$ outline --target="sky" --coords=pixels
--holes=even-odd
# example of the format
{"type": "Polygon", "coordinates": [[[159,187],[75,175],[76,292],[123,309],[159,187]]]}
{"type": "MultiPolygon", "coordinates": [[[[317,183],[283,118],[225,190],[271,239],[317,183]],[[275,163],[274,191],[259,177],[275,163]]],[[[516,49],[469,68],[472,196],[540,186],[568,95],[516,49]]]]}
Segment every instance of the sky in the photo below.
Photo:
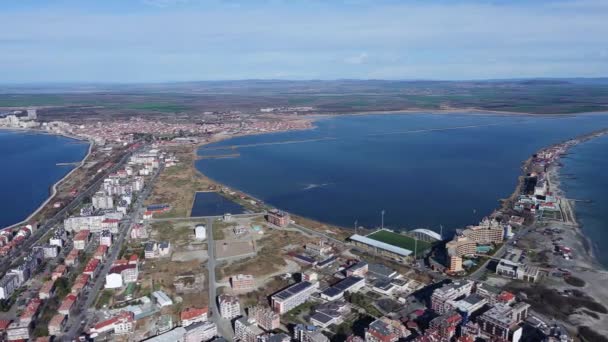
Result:
{"type": "Polygon", "coordinates": [[[431,79],[454,80],[548,77],[608,77],[608,0],[517,0],[489,1],[455,0],[94,0],[1,0],[0,5],[0,83],[83,82],[113,82],[128,83],[248,79],[431,79]]]}

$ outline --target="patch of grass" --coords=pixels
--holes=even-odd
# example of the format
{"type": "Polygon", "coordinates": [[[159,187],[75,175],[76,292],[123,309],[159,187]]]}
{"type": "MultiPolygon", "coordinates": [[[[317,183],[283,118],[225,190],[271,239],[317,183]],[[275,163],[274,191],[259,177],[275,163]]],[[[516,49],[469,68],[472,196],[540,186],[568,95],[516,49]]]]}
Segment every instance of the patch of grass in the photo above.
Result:
{"type": "Polygon", "coordinates": [[[111,290],[104,290],[100,295],[95,305],[96,309],[100,309],[106,305],[109,305],[111,298],[112,300],[113,295],[113,291],[111,290]]]}
{"type": "Polygon", "coordinates": [[[431,247],[431,244],[427,242],[415,239],[411,237],[404,235],[385,230],[380,230],[367,236],[368,238],[389,244],[398,247],[410,250],[412,251],[417,250],[417,256],[422,254],[431,247]]]}

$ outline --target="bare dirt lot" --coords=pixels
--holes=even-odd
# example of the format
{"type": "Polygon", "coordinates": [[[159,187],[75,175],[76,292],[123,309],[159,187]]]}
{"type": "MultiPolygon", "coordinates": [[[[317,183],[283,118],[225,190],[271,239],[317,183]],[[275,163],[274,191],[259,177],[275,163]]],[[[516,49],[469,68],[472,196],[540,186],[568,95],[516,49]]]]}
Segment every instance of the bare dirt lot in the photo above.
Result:
{"type": "Polygon", "coordinates": [[[171,211],[157,215],[154,217],[189,217],[196,192],[208,190],[212,183],[198,172],[194,165],[196,158],[196,146],[175,146],[167,149],[168,152],[175,154],[179,161],[177,165],[167,169],[160,175],[147,202],[148,204],[159,203],[165,203],[171,205],[171,211]]]}

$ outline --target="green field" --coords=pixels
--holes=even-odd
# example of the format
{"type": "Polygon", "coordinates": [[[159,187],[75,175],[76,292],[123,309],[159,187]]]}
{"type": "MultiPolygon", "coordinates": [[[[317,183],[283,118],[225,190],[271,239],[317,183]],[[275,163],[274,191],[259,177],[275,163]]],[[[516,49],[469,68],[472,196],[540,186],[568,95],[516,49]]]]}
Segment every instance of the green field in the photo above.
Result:
{"type": "MultiPolygon", "coordinates": [[[[415,239],[411,237],[396,233],[384,230],[380,230],[366,236],[371,239],[372,239],[392,245],[398,247],[414,251],[415,243],[415,239]]],[[[424,241],[418,240],[417,243],[417,255],[419,256],[431,247],[430,243],[424,241]]]]}

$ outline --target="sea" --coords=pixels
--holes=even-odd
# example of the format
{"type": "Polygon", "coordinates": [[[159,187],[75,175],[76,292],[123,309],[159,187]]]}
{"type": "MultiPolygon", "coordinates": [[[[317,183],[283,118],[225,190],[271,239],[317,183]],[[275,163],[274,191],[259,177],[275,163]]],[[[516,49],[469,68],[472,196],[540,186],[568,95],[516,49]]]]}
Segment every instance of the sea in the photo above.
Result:
{"type": "Polygon", "coordinates": [[[74,166],[57,166],[56,163],[68,163],[79,162],[86,156],[88,149],[88,143],[61,136],[29,132],[0,130],[0,228],[12,225],[25,219],[43,203],[50,195],[52,185],[58,181],[74,168],[74,166]]]}
{"type": "MultiPolygon", "coordinates": [[[[504,115],[476,113],[403,113],[405,114],[333,116],[316,121],[314,129],[234,138],[202,147],[198,152],[201,156],[239,153],[239,157],[204,159],[197,161],[197,168],[212,179],[251,195],[281,209],[316,220],[345,227],[361,226],[371,228],[382,226],[397,230],[427,228],[443,234],[444,238],[450,238],[455,229],[476,223],[499,207],[499,199],[508,197],[514,191],[523,161],[541,148],[600,129],[608,127],[608,113],[555,116],[504,115]]],[[[572,173],[601,172],[607,168],[596,168],[599,159],[608,164],[606,146],[593,147],[608,142],[598,140],[579,146],[576,150],[589,151],[571,159],[578,167],[572,173]]],[[[580,177],[573,178],[566,185],[576,196],[592,198],[591,194],[577,193],[577,188],[599,190],[597,177],[580,177]]],[[[588,207],[576,206],[587,226],[598,210],[607,213],[605,204],[600,208],[599,199],[588,207]]],[[[608,243],[608,232],[604,236],[608,243]]]]}
{"type": "Polygon", "coordinates": [[[583,232],[591,242],[594,254],[599,262],[608,268],[608,249],[603,248],[608,242],[608,136],[602,136],[570,148],[570,153],[561,160],[563,165],[560,171],[562,188],[566,193],[568,198],[576,200],[574,207],[577,220],[582,227],[583,232]]]}

